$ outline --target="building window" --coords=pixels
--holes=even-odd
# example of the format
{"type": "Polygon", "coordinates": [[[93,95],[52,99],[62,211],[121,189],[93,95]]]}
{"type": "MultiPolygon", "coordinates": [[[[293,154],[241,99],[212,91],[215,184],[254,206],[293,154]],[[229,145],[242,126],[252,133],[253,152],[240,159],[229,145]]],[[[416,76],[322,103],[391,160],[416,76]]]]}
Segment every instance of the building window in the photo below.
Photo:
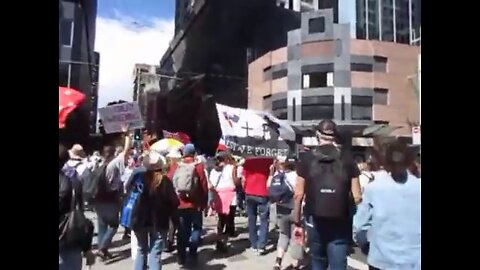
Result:
{"type": "Polygon", "coordinates": [[[369,64],[361,63],[351,63],[351,71],[366,72],[373,72],[373,65],[369,64]]]}
{"type": "Polygon", "coordinates": [[[378,63],[385,63],[385,65],[388,61],[388,58],[383,56],[375,55],[373,57],[375,62],[378,63]]]}
{"type": "Polygon", "coordinates": [[[351,100],[352,108],[352,114],[351,119],[354,120],[372,120],[372,118],[373,110],[372,112],[373,98],[370,96],[352,96],[351,100]]]}
{"type": "Polygon", "coordinates": [[[311,96],[309,97],[302,97],[302,120],[314,120],[329,119],[333,119],[334,115],[334,96],[311,96]]]}
{"type": "Polygon", "coordinates": [[[71,47],[73,43],[74,25],[73,21],[69,20],[61,20],[60,23],[60,40],[62,45],[65,46],[71,47]]]}
{"type": "Polygon", "coordinates": [[[328,87],[329,85],[328,86],[329,79],[328,72],[311,72],[313,73],[303,74],[302,79],[302,83],[303,89],[314,88],[324,87],[328,87]]]}
{"type": "Polygon", "coordinates": [[[287,108],[287,99],[280,99],[278,100],[274,100],[272,103],[272,110],[282,109],[287,108]]]}
{"type": "Polygon", "coordinates": [[[272,72],[272,80],[273,80],[285,77],[287,76],[287,70],[285,69],[281,69],[283,70],[280,70],[272,72]]]}
{"type": "Polygon", "coordinates": [[[333,119],[334,115],[334,109],[333,104],[329,105],[317,105],[319,104],[311,105],[306,105],[302,104],[302,120],[314,120],[329,119],[333,119]]]}
{"type": "Polygon", "coordinates": [[[374,90],[373,103],[377,105],[388,105],[389,96],[388,89],[380,88],[374,88],[374,90]]]}
{"type": "Polygon", "coordinates": [[[319,18],[314,18],[309,20],[309,34],[321,33],[325,32],[325,18],[323,17],[317,17],[319,18]]]}
{"type": "Polygon", "coordinates": [[[332,95],[328,96],[314,96],[302,97],[302,105],[333,105],[334,101],[334,96],[332,95]]]}

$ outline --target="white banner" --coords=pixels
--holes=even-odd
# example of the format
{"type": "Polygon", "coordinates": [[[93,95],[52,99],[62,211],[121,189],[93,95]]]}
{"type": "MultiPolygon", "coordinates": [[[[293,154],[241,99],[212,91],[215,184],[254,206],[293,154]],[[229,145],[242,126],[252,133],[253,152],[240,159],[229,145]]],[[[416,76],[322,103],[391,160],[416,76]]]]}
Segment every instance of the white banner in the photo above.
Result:
{"type": "Polygon", "coordinates": [[[258,111],[231,107],[219,104],[216,104],[217,112],[223,136],[232,136],[242,138],[250,137],[259,138],[266,140],[274,139],[295,141],[295,133],[294,131],[287,121],[281,120],[269,113],[258,111]],[[279,132],[272,132],[272,130],[277,131],[279,132]]]}
{"type": "Polygon", "coordinates": [[[122,132],[122,125],[127,124],[129,125],[129,129],[131,130],[144,128],[144,123],[142,119],[138,104],[139,103],[133,102],[118,104],[104,107],[98,109],[100,117],[103,123],[105,130],[106,134],[122,132]]]}
{"type": "Polygon", "coordinates": [[[235,154],[243,156],[260,156],[275,157],[279,155],[286,156],[292,151],[295,144],[295,132],[287,121],[280,120],[269,113],[245,109],[235,108],[219,104],[216,105],[219,120],[222,132],[222,136],[225,146],[235,154]]]}

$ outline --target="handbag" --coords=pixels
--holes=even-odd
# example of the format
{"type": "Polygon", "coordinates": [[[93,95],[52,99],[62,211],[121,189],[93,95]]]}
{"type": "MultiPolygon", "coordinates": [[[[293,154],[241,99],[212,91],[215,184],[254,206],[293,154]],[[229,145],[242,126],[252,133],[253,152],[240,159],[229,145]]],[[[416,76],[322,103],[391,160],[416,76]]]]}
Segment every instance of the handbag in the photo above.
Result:
{"type": "Polygon", "coordinates": [[[70,212],[64,216],[63,220],[59,224],[59,247],[66,249],[72,249],[79,248],[83,251],[87,251],[91,249],[94,232],[94,225],[90,220],[86,218],[84,214],[83,209],[80,204],[77,200],[74,186],[72,184],[72,192],[71,205],[70,212]]]}

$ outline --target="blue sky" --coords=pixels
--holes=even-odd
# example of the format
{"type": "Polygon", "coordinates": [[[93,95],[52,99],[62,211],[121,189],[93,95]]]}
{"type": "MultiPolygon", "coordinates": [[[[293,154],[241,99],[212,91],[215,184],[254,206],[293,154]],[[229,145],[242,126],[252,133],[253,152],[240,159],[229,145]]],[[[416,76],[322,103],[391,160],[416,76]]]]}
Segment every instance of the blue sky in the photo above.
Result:
{"type": "Polygon", "coordinates": [[[173,37],[174,27],[174,14],[175,0],[98,0],[96,27],[95,48],[100,54],[99,97],[98,107],[103,107],[109,102],[123,99],[131,102],[133,95],[133,71],[136,63],[143,63],[157,66],[173,37]]]}
{"type": "Polygon", "coordinates": [[[154,17],[168,19],[174,19],[175,0],[98,0],[98,16],[108,18],[117,18],[120,16],[125,15],[140,21],[144,23],[148,23],[149,18],[154,17]]]}

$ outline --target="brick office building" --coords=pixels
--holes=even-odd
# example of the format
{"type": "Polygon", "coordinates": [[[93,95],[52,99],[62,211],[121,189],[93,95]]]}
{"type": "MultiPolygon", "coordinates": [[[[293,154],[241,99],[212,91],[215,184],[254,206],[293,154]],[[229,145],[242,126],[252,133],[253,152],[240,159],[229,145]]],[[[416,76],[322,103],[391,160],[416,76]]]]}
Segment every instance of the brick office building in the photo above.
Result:
{"type": "Polygon", "coordinates": [[[387,124],[398,127],[393,134],[403,136],[410,136],[411,131],[408,123],[418,120],[419,110],[418,101],[409,78],[417,72],[417,58],[420,52],[420,47],[384,41],[351,39],[350,24],[334,24],[332,8],[302,13],[300,29],[288,31],[288,46],[264,54],[249,65],[248,96],[248,108],[270,111],[281,119],[286,119],[300,129],[309,129],[322,119],[334,119],[343,129],[358,132],[364,128],[373,124],[387,124]]]}

